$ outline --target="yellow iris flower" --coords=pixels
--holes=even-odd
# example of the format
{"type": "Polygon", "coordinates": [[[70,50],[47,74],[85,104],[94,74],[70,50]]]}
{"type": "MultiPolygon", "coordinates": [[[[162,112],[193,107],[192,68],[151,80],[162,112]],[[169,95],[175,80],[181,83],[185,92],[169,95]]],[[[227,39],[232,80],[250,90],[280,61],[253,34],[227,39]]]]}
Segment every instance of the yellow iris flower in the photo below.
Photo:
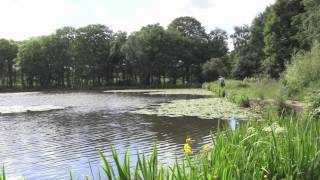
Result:
{"type": "Polygon", "coordinates": [[[192,137],[191,139],[190,137],[186,139],[186,143],[190,145],[192,142],[192,137]]]}
{"type": "Polygon", "coordinates": [[[206,153],[210,151],[211,147],[210,144],[205,144],[202,148],[205,153],[206,151],[206,153]]]}
{"type": "Polygon", "coordinates": [[[187,143],[184,145],[184,150],[186,155],[189,155],[193,153],[192,150],[191,146],[187,143]]]}

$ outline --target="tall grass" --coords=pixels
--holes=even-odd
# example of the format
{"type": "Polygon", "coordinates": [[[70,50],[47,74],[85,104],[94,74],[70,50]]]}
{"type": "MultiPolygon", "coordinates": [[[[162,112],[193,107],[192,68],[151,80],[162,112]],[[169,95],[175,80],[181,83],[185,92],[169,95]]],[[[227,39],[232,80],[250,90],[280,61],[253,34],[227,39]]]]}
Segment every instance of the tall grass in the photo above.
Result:
{"type": "MultiPolygon", "coordinates": [[[[225,89],[227,97],[236,96],[246,96],[250,98],[262,98],[260,99],[269,98],[273,98],[278,96],[281,92],[282,88],[281,83],[275,80],[269,79],[244,79],[243,81],[239,80],[225,80],[226,84],[225,89]]],[[[214,92],[219,93],[219,87],[217,83],[218,82],[213,82],[209,84],[208,89],[214,92]]]]}

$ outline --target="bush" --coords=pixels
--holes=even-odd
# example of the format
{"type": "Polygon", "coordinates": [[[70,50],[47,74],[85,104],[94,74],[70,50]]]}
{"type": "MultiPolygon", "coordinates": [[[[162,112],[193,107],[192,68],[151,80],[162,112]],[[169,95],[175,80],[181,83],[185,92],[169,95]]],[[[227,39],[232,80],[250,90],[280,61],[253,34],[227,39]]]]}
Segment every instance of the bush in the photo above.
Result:
{"type": "Polygon", "coordinates": [[[219,97],[225,97],[226,95],[225,89],[223,88],[219,85],[218,84],[217,82],[213,82],[209,84],[208,87],[209,90],[216,93],[219,97]]]}
{"type": "Polygon", "coordinates": [[[242,107],[246,108],[250,107],[250,101],[248,97],[249,96],[243,95],[241,95],[238,100],[238,103],[240,107],[242,107]]]}
{"type": "Polygon", "coordinates": [[[320,92],[319,90],[317,91],[312,92],[312,94],[308,96],[307,100],[309,103],[309,109],[310,115],[311,115],[317,118],[320,118],[320,92]]]}
{"type": "Polygon", "coordinates": [[[285,101],[286,101],[284,97],[281,95],[277,97],[276,98],[275,107],[278,114],[281,115],[286,114],[284,113],[289,113],[291,111],[286,105],[285,101]]]}
{"type": "Polygon", "coordinates": [[[228,74],[228,69],[226,65],[222,59],[216,58],[212,58],[202,66],[202,74],[204,78],[204,80],[208,81],[212,81],[217,80],[220,75],[223,76],[227,76],[228,74]]]}
{"type": "Polygon", "coordinates": [[[291,96],[296,94],[311,83],[315,81],[319,81],[320,79],[320,44],[316,42],[310,52],[300,53],[293,57],[293,64],[289,65],[283,77],[283,82],[286,86],[288,91],[288,94],[291,96]]]}

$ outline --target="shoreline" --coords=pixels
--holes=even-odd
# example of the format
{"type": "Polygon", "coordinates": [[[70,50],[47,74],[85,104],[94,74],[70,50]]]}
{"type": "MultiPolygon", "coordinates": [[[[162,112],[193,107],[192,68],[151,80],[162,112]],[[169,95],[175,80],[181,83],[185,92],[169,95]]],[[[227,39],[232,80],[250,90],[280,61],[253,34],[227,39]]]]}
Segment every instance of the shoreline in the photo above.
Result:
{"type": "Polygon", "coordinates": [[[153,89],[160,89],[158,90],[167,89],[177,89],[196,88],[202,88],[199,86],[183,86],[180,85],[176,86],[106,86],[96,87],[76,88],[67,88],[69,87],[61,88],[50,87],[48,88],[4,88],[0,88],[0,93],[9,93],[28,92],[43,92],[62,91],[68,91],[72,92],[83,91],[100,91],[119,90],[145,90],[147,91],[153,89]]]}

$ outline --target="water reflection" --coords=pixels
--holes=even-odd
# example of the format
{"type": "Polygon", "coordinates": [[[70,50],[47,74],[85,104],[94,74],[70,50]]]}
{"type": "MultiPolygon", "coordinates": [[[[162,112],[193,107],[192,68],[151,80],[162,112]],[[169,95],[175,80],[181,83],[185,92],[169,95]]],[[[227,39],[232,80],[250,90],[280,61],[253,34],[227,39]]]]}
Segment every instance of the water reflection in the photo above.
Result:
{"type": "MultiPolygon", "coordinates": [[[[177,118],[170,118],[132,114],[127,112],[133,109],[142,106],[156,104],[177,98],[170,96],[152,96],[108,94],[93,92],[78,92],[76,93],[41,93],[19,94],[8,94],[0,96],[0,106],[21,105],[56,105],[70,107],[66,110],[41,113],[32,113],[4,116],[0,116],[0,162],[4,162],[8,169],[8,173],[22,175],[29,179],[67,179],[70,170],[80,178],[91,174],[88,161],[91,165],[95,175],[98,173],[98,167],[102,166],[96,150],[103,149],[107,157],[111,158],[111,147],[114,147],[122,155],[128,147],[132,156],[133,165],[136,160],[137,151],[150,153],[154,143],[158,143],[159,158],[161,162],[170,164],[177,157],[183,156],[183,146],[186,136],[192,137],[195,141],[195,148],[196,152],[204,144],[211,141],[210,131],[215,129],[218,125],[218,121],[212,120],[203,120],[191,117],[177,118]]],[[[219,125],[228,126],[228,121],[220,121],[219,125]]]]}

